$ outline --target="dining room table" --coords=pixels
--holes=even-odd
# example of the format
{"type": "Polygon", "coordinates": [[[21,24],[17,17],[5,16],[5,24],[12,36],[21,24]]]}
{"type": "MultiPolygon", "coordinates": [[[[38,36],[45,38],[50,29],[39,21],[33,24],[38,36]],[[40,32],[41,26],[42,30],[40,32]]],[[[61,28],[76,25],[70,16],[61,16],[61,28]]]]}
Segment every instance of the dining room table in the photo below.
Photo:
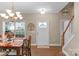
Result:
{"type": "Polygon", "coordinates": [[[14,40],[9,42],[7,41],[1,41],[0,44],[0,48],[5,49],[12,49],[16,50],[16,56],[20,56],[21,55],[21,51],[23,43],[23,40],[19,40],[18,38],[18,40],[16,39],[14,40]]]}

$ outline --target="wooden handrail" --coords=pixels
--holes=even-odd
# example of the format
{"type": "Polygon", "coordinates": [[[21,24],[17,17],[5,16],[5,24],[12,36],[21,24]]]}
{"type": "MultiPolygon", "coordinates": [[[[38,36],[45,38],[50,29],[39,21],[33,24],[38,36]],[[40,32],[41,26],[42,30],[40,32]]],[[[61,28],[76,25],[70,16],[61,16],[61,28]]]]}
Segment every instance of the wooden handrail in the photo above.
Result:
{"type": "Polygon", "coordinates": [[[68,28],[70,25],[74,17],[74,15],[69,22],[64,32],[65,33],[68,29],[68,28]]]}
{"type": "Polygon", "coordinates": [[[67,26],[62,35],[61,44],[62,48],[64,45],[64,36],[70,25],[74,17],[74,15],[69,22],[67,26]]]}

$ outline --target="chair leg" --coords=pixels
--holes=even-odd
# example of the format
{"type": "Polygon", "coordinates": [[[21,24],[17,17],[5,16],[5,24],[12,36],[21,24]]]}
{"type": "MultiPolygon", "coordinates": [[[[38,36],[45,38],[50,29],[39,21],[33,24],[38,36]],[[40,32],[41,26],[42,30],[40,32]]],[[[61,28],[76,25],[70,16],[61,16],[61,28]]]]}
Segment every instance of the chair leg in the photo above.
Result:
{"type": "Polygon", "coordinates": [[[27,49],[23,49],[22,53],[23,57],[24,55],[27,56],[28,56],[28,50],[27,49]]]}
{"type": "Polygon", "coordinates": [[[28,49],[28,56],[31,56],[31,49],[28,49]]]}
{"type": "Polygon", "coordinates": [[[23,54],[23,47],[22,49],[22,56],[23,54]]]}
{"type": "Polygon", "coordinates": [[[31,56],[31,52],[28,52],[28,56],[31,56]]]}

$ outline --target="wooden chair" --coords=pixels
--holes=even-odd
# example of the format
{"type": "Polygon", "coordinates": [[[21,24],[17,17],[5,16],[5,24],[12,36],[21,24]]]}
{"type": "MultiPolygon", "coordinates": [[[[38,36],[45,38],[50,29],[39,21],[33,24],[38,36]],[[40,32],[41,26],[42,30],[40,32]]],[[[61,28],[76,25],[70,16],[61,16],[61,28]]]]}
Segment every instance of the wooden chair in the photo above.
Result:
{"type": "Polygon", "coordinates": [[[28,51],[28,43],[27,39],[24,39],[23,42],[22,51],[22,55],[26,55],[27,57],[28,51]]]}
{"type": "Polygon", "coordinates": [[[31,56],[31,35],[29,35],[28,42],[28,56],[31,56]]]}
{"type": "Polygon", "coordinates": [[[29,36],[28,39],[24,39],[23,44],[22,51],[22,55],[31,56],[31,36],[29,36]]]}

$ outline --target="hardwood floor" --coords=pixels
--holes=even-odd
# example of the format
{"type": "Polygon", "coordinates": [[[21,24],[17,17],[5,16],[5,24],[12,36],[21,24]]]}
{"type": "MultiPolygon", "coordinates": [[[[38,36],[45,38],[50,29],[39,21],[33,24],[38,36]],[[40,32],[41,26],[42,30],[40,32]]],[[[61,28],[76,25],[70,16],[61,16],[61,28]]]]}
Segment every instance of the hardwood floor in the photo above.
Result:
{"type": "Polygon", "coordinates": [[[32,56],[63,56],[64,55],[61,50],[61,47],[56,46],[52,46],[49,48],[37,48],[36,46],[32,46],[31,50],[32,52],[32,56]]]}
{"type": "MultiPolygon", "coordinates": [[[[31,55],[34,56],[64,56],[64,55],[61,50],[61,47],[57,46],[52,46],[49,48],[37,48],[36,46],[32,46],[31,51],[31,55]]],[[[11,57],[13,55],[14,57],[13,53],[14,52],[10,53],[8,56],[10,56],[10,54],[11,54],[11,57]]],[[[16,56],[16,51],[15,54],[16,56]]]]}

